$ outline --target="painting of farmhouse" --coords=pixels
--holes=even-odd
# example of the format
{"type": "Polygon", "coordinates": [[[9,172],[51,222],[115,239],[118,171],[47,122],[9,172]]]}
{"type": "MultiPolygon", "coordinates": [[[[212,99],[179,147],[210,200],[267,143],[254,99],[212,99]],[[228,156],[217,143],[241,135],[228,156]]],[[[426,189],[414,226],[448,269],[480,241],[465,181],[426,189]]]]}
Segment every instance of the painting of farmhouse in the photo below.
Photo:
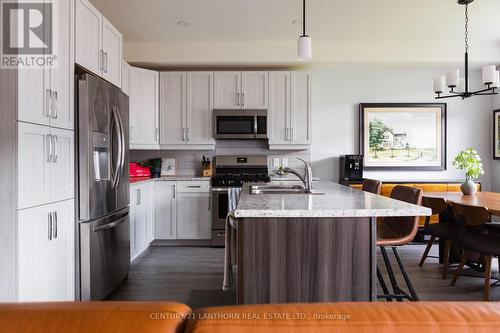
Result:
{"type": "Polygon", "coordinates": [[[444,168],[443,161],[445,155],[443,150],[445,146],[444,123],[445,121],[442,104],[422,105],[393,104],[375,105],[368,106],[362,103],[361,113],[363,128],[362,140],[365,168],[399,169],[432,170],[439,170],[444,168]]]}

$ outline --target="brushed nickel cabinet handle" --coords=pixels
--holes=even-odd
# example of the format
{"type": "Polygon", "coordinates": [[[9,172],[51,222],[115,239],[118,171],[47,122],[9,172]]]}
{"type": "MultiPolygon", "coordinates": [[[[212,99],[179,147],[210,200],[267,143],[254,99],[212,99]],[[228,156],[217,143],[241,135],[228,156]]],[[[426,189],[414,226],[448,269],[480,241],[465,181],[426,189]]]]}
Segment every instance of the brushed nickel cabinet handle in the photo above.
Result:
{"type": "Polygon", "coordinates": [[[46,89],[46,93],[45,110],[45,116],[49,118],[51,117],[52,111],[52,93],[51,89],[46,89]]]}
{"type": "Polygon", "coordinates": [[[54,154],[52,159],[54,163],[57,163],[58,159],[58,153],[59,149],[58,142],[58,137],[59,136],[55,135],[51,137],[53,137],[54,153],[54,154]]]}
{"type": "Polygon", "coordinates": [[[240,106],[240,93],[235,94],[237,95],[237,106],[240,106]]]}
{"type": "Polygon", "coordinates": [[[54,239],[57,239],[58,237],[58,218],[57,211],[55,211],[53,212],[54,220],[54,239]]]}
{"type": "Polygon", "coordinates": [[[52,160],[53,148],[53,143],[52,136],[49,134],[47,134],[46,137],[46,144],[48,148],[48,153],[47,162],[49,162],[49,164],[52,160]]]}
{"type": "Polygon", "coordinates": [[[57,91],[53,91],[52,96],[52,112],[51,112],[53,120],[58,118],[59,109],[58,111],[58,95],[57,91]]]}
{"type": "Polygon", "coordinates": [[[51,211],[48,215],[48,236],[47,236],[49,241],[52,240],[52,230],[53,216],[51,211]]]}
{"type": "Polygon", "coordinates": [[[176,185],[174,184],[172,188],[173,190],[173,199],[177,198],[176,197],[176,185]]]}

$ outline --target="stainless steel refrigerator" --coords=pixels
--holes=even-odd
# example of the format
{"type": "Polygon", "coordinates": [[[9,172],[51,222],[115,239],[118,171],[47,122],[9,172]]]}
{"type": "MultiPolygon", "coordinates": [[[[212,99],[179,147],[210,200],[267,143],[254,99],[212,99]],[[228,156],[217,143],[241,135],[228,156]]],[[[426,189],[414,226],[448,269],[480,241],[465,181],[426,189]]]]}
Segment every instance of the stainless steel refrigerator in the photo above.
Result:
{"type": "Polygon", "coordinates": [[[128,274],[130,269],[130,232],[129,209],[129,159],[128,154],[129,102],[128,97],[119,89],[106,81],[91,74],[79,71],[75,76],[77,116],[77,182],[78,212],[79,250],[79,274],[80,296],[82,300],[101,300],[114,290],[128,274]]]}

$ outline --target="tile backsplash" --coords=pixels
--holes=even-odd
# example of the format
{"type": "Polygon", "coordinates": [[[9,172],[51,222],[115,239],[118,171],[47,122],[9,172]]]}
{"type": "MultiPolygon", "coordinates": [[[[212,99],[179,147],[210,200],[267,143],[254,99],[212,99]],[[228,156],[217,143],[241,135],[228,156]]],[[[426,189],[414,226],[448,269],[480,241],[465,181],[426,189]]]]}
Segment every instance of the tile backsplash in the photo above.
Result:
{"type": "Polygon", "coordinates": [[[216,144],[216,150],[201,150],[130,150],[130,161],[135,162],[158,157],[162,158],[171,157],[176,158],[177,170],[177,175],[190,176],[200,176],[202,171],[201,162],[203,155],[213,160],[214,155],[268,155],[268,165],[270,170],[274,169],[273,164],[273,159],[288,159],[288,167],[295,168],[295,167],[302,168],[302,163],[295,158],[299,157],[311,163],[311,154],[310,150],[269,150],[267,141],[263,140],[219,140],[216,144]]]}

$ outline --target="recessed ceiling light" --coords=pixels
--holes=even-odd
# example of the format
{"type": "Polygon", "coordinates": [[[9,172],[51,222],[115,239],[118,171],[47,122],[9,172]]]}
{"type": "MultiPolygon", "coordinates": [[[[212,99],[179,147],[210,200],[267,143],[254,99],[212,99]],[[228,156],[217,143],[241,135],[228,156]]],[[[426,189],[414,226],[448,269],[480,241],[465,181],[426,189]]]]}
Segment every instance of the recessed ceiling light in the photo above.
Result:
{"type": "Polygon", "coordinates": [[[296,25],[302,24],[302,21],[298,19],[294,19],[296,20],[291,21],[291,24],[296,25]]]}
{"type": "Polygon", "coordinates": [[[178,21],[177,20],[177,25],[182,26],[189,26],[190,24],[190,22],[182,20],[178,21]]]}

